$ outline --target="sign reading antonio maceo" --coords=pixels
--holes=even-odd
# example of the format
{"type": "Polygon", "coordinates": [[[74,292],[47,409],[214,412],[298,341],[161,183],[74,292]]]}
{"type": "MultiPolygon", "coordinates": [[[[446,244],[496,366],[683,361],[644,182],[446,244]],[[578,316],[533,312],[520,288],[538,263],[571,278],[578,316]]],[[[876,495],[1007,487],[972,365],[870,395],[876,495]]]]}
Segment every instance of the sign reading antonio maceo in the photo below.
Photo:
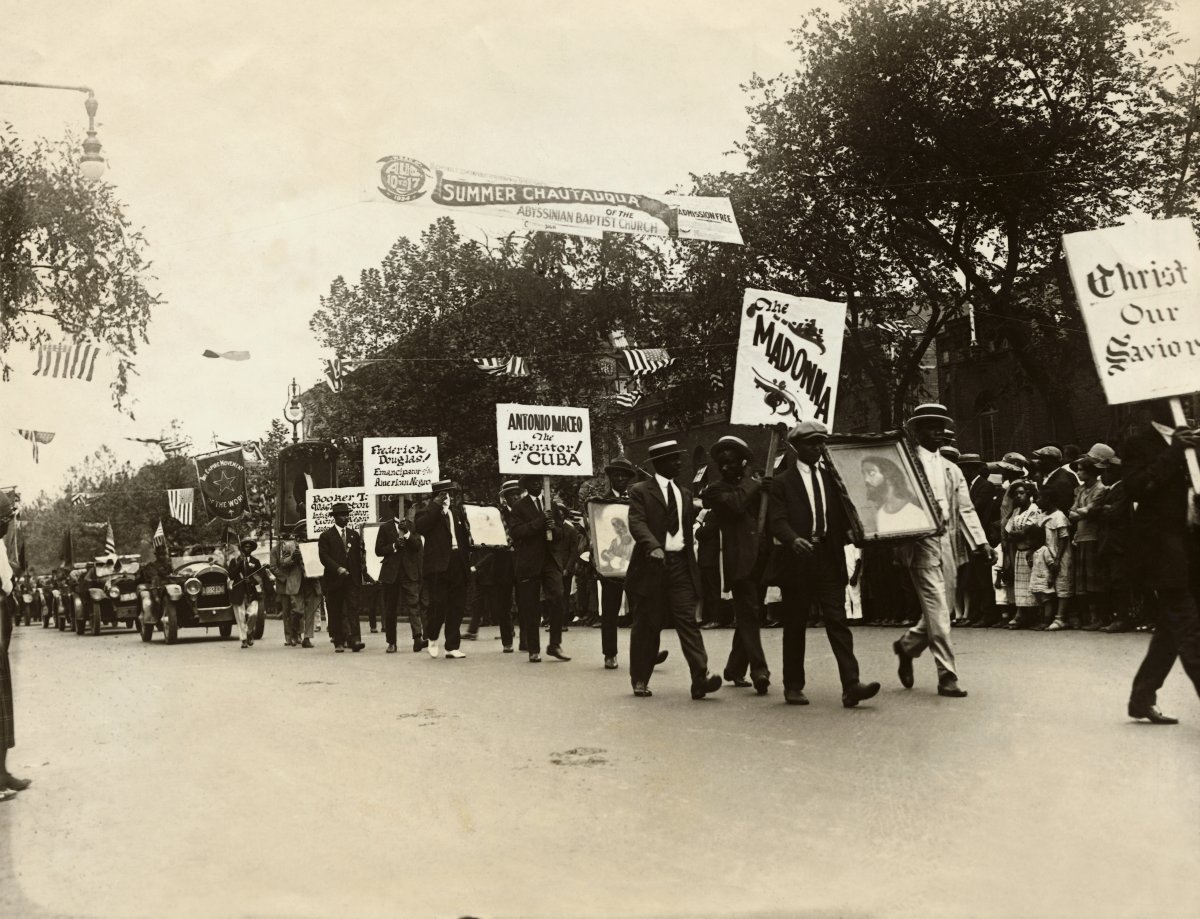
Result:
{"type": "Polygon", "coordinates": [[[532,406],[516,404],[497,404],[497,440],[500,473],[511,475],[590,476],[593,472],[588,409],[554,406],[532,406]]]}
{"type": "Polygon", "coordinates": [[[1200,390],[1200,247],[1188,218],[1175,218],[1063,235],[1063,245],[1071,278],[1089,336],[1092,353],[1108,403],[1115,404],[1180,395],[1200,390]]]}

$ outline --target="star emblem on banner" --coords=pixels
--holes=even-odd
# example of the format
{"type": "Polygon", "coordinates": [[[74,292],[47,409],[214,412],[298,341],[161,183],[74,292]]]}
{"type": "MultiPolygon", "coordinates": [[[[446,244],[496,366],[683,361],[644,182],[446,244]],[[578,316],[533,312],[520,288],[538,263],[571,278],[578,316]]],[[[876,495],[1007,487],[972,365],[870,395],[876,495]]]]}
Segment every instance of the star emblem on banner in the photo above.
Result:
{"type": "Polygon", "coordinates": [[[236,478],[227,470],[222,469],[218,474],[211,477],[209,481],[215,486],[222,495],[233,491],[236,483],[236,478]]]}

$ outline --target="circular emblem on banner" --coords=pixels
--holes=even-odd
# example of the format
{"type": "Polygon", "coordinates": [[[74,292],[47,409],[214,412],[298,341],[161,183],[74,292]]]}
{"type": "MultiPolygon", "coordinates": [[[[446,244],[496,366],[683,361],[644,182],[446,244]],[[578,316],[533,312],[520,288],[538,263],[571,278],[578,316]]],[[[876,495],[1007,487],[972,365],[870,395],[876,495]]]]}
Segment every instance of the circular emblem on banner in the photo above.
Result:
{"type": "Polygon", "coordinates": [[[616,376],[617,372],[617,363],[613,358],[603,357],[598,360],[598,368],[600,373],[606,376],[616,376]]]}
{"type": "Polygon", "coordinates": [[[406,202],[414,200],[424,194],[426,180],[429,174],[425,165],[411,158],[399,156],[389,156],[380,159],[381,169],[380,179],[381,183],[379,190],[387,197],[398,202],[406,202]]]}

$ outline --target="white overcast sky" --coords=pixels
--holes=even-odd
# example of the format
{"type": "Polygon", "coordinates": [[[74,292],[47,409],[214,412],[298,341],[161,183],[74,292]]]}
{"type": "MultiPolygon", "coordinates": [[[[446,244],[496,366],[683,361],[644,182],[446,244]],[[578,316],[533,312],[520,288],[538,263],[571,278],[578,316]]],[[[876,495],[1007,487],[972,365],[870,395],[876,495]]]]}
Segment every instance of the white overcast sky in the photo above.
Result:
{"type": "MultiPolygon", "coordinates": [[[[738,86],[756,72],[769,76],[790,68],[789,32],[813,3],[759,0],[737,4],[704,0],[606,0],[600,3],[466,0],[314,3],[0,2],[0,79],[90,85],[99,100],[98,131],[109,164],[105,179],[115,185],[133,223],[145,229],[164,305],[154,315],[133,386],[137,424],[126,428],[98,408],[86,409],[77,387],[39,404],[39,428],[59,432],[34,466],[27,446],[7,429],[0,431],[0,484],[20,483],[27,497],[60,484],[64,470],[105,441],[135,461],[160,454],[120,441],[117,432],[155,435],[175,417],[198,442],[258,436],[280,412],[292,376],[305,386],[319,380],[321,356],[307,323],[331,281],[377,264],[398,236],[418,234],[437,212],[385,202],[374,192],[377,157],[394,154],[558,182],[654,193],[687,181],[689,173],[735,167],[741,161],[724,155],[744,133],[746,96],[738,86]],[[253,359],[241,364],[200,358],[203,349],[249,349],[253,359]]],[[[82,95],[0,86],[0,116],[26,138],[86,127],[82,95]]],[[[1200,17],[1186,0],[1181,29],[1195,35],[1200,17]]],[[[481,223],[459,223],[463,232],[476,236],[481,223]]],[[[28,369],[13,352],[8,363],[28,369]]]]}

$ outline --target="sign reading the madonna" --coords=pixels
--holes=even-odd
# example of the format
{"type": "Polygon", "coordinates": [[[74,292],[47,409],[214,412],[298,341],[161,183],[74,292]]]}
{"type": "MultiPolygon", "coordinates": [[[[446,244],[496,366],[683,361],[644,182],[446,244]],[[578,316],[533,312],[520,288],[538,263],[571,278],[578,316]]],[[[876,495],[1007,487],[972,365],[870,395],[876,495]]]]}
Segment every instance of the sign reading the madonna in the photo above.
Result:
{"type": "Polygon", "coordinates": [[[430,491],[433,483],[439,479],[439,463],[436,437],[363,438],[364,489],[369,493],[402,493],[407,494],[430,491]]]}
{"type": "Polygon", "coordinates": [[[322,488],[307,490],[305,499],[308,534],[315,537],[334,524],[330,510],[335,503],[344,502],[350,507],[348,527],[356,529],[367,523],[374,522],[370,498],[366,491],[360,488],[322,488]]]}
{"type": "Polygon", "coordinates": [[[730,421],[734,424],[758,425],[793,424],[803,420],[817,420],[832,428],[835,407],[846,313],[845,304],[751,289],[746,290],[742,309],[730,421]]]}
{"type": "Polygon", "coordinates": [[[742,245],[743,241],[728,197],[648,195],[589,187],[565,186],[507,176],[475,172],[425,162],[405,156],[387,156],[379,159],[379,192],[392,201],[425,205],[520,220],[528,229],[596,237],[609,232],[703,240],[742,245]]]}
{"type": "Polygon", "coordinates": [[[1063,235],[1063,245],[1071,278],[1089,336],[1092,353],[1108,403],[1115,404],[1180,395],[1200,389],[1200,248],[1189,219],[1181,217],[1063,235]]]}
{"type": "Polygon", "coordinates": [[[516,404],[497,404],[497,438],[500,473],[514,475],[589,476],[593,473],[588,409],[552,406],[531,406],[516,404]]]}
{"type": "Polygon", "coordinates": [[[194,463],[202,497],[210,518],[231,521],[240,519],[247,509],[247,498],[245,464],[241,445],[228,450],[195,458],[194,463]]]}

